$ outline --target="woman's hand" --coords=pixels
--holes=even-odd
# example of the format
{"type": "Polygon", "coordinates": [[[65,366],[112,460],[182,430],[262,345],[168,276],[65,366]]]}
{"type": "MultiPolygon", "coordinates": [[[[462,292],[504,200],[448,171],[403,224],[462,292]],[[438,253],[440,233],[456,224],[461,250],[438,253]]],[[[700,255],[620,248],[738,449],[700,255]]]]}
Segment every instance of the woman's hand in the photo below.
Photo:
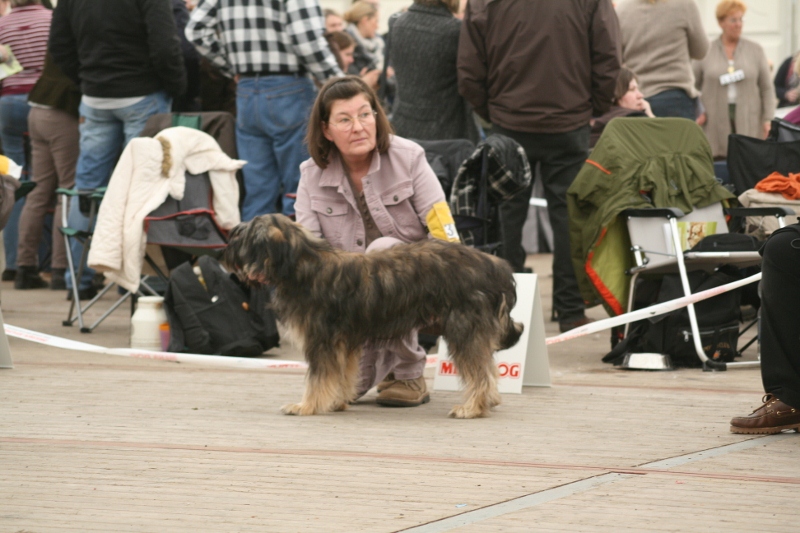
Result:
{"type": "Polygon", "coordinates": [[[654,118],[656,117],[652,111],[650,103],[645,99],[644,101],[643,99],[643,110],[647,116],[647,117],[654,118]]]}
{"type": "Polygon", "coordinates": [[[800,96],[800,89],[796,88],[794,88],[786,91],[784,96],[786,100],[792,103],[797,103],[798,99],[798,96],[800,96]]]}
{"type": "Polygon", "coordinates": [[[703,126],[706,124],[707,120],[707,115],[706,113],[702,113],[701,115],[697,117],[696,122],[698,125],[703,126]]]}
{"type": "Polygon", "coordinates": [[[765,140],[768,136],[771,128],[771,122],[764,122],[763,125],[763,137],[765,140]]]}

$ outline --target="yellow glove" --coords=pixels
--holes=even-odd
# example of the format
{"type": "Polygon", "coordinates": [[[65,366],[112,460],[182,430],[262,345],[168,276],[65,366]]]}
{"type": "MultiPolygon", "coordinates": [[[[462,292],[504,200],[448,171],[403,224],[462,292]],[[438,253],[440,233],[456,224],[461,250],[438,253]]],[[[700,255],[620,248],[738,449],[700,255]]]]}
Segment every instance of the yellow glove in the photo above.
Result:
{"type": "Polygon", "coordinates": [[[426,217],[427,226],[430,233],[434,238],[451,242],[461,242],[451,213],[447,202],[440,202],[433,205],[426,217]]]}

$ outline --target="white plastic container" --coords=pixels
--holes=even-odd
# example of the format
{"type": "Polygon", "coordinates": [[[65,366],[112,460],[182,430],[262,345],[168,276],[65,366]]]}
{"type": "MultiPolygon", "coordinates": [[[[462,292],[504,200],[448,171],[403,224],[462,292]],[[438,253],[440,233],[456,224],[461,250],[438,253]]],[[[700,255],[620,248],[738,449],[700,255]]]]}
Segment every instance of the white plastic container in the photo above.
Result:
{"type": "Polygon", "coordinates": [[[162,347],[160,325],[167,323],[167,317],[163,307],[164,298],[160,296],[144,296],[138,298],[137,304],[137,308],[131,319],[131,339],[130,344],[131,348],[144,349],[157,351],[161,351],[162,347]]]}

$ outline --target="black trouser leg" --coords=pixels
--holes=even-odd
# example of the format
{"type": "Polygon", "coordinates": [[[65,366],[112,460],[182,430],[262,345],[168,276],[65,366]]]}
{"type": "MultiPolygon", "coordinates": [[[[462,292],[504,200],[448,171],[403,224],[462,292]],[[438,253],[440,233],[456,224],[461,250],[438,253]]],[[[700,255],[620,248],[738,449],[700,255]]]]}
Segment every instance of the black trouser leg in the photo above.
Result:
{"type": "Polygon", "coordinates": [[[762,299],[761,316],[761,365],[762,379],[765,391],[773,394],[785,403],[800,409],[800,227],[796,227],[798,231],[785,231],[775,234],[766,244],[762,266],[763,277],[761,284],[762,299]]]}
{"type": "MultiPolygon", "coordinates": [[[[548,212],[554,236],[553,271],[553,307],[562,322],[584,317],[585,304],[579,290],[570,256],[569,223],[566,201],[566,192],[587,159],[589,140],[589,127],[585,126],[570,132],[554,134],[538,134],[510,131],[494,125],[493,131],[510,137],[518,142],[524,149],[532,167],[541,162],[541,173],[548,205],[548,212]]],[[[521,270],[526,255],[521,245],[523,226],[527,215],[532,186],[500,206],[500,218],[506,257],[517,272],[521,270]]]]}

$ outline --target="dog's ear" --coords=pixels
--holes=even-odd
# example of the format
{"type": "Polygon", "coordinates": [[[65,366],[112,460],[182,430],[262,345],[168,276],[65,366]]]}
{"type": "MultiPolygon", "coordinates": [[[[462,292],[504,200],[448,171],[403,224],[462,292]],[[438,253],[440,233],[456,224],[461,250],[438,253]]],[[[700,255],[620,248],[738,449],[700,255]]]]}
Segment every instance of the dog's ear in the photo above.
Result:
{"type": "Polygon", "coordinates": [[[293,276],[298,258],[298,253],[294,248],[292,235],[294,223],[284,216],[279,214],[268,215],[264,227],[265,233],[264,238],[265,249],[267,256],[267,266],[268,278],[287,279],[293,276]]]}

